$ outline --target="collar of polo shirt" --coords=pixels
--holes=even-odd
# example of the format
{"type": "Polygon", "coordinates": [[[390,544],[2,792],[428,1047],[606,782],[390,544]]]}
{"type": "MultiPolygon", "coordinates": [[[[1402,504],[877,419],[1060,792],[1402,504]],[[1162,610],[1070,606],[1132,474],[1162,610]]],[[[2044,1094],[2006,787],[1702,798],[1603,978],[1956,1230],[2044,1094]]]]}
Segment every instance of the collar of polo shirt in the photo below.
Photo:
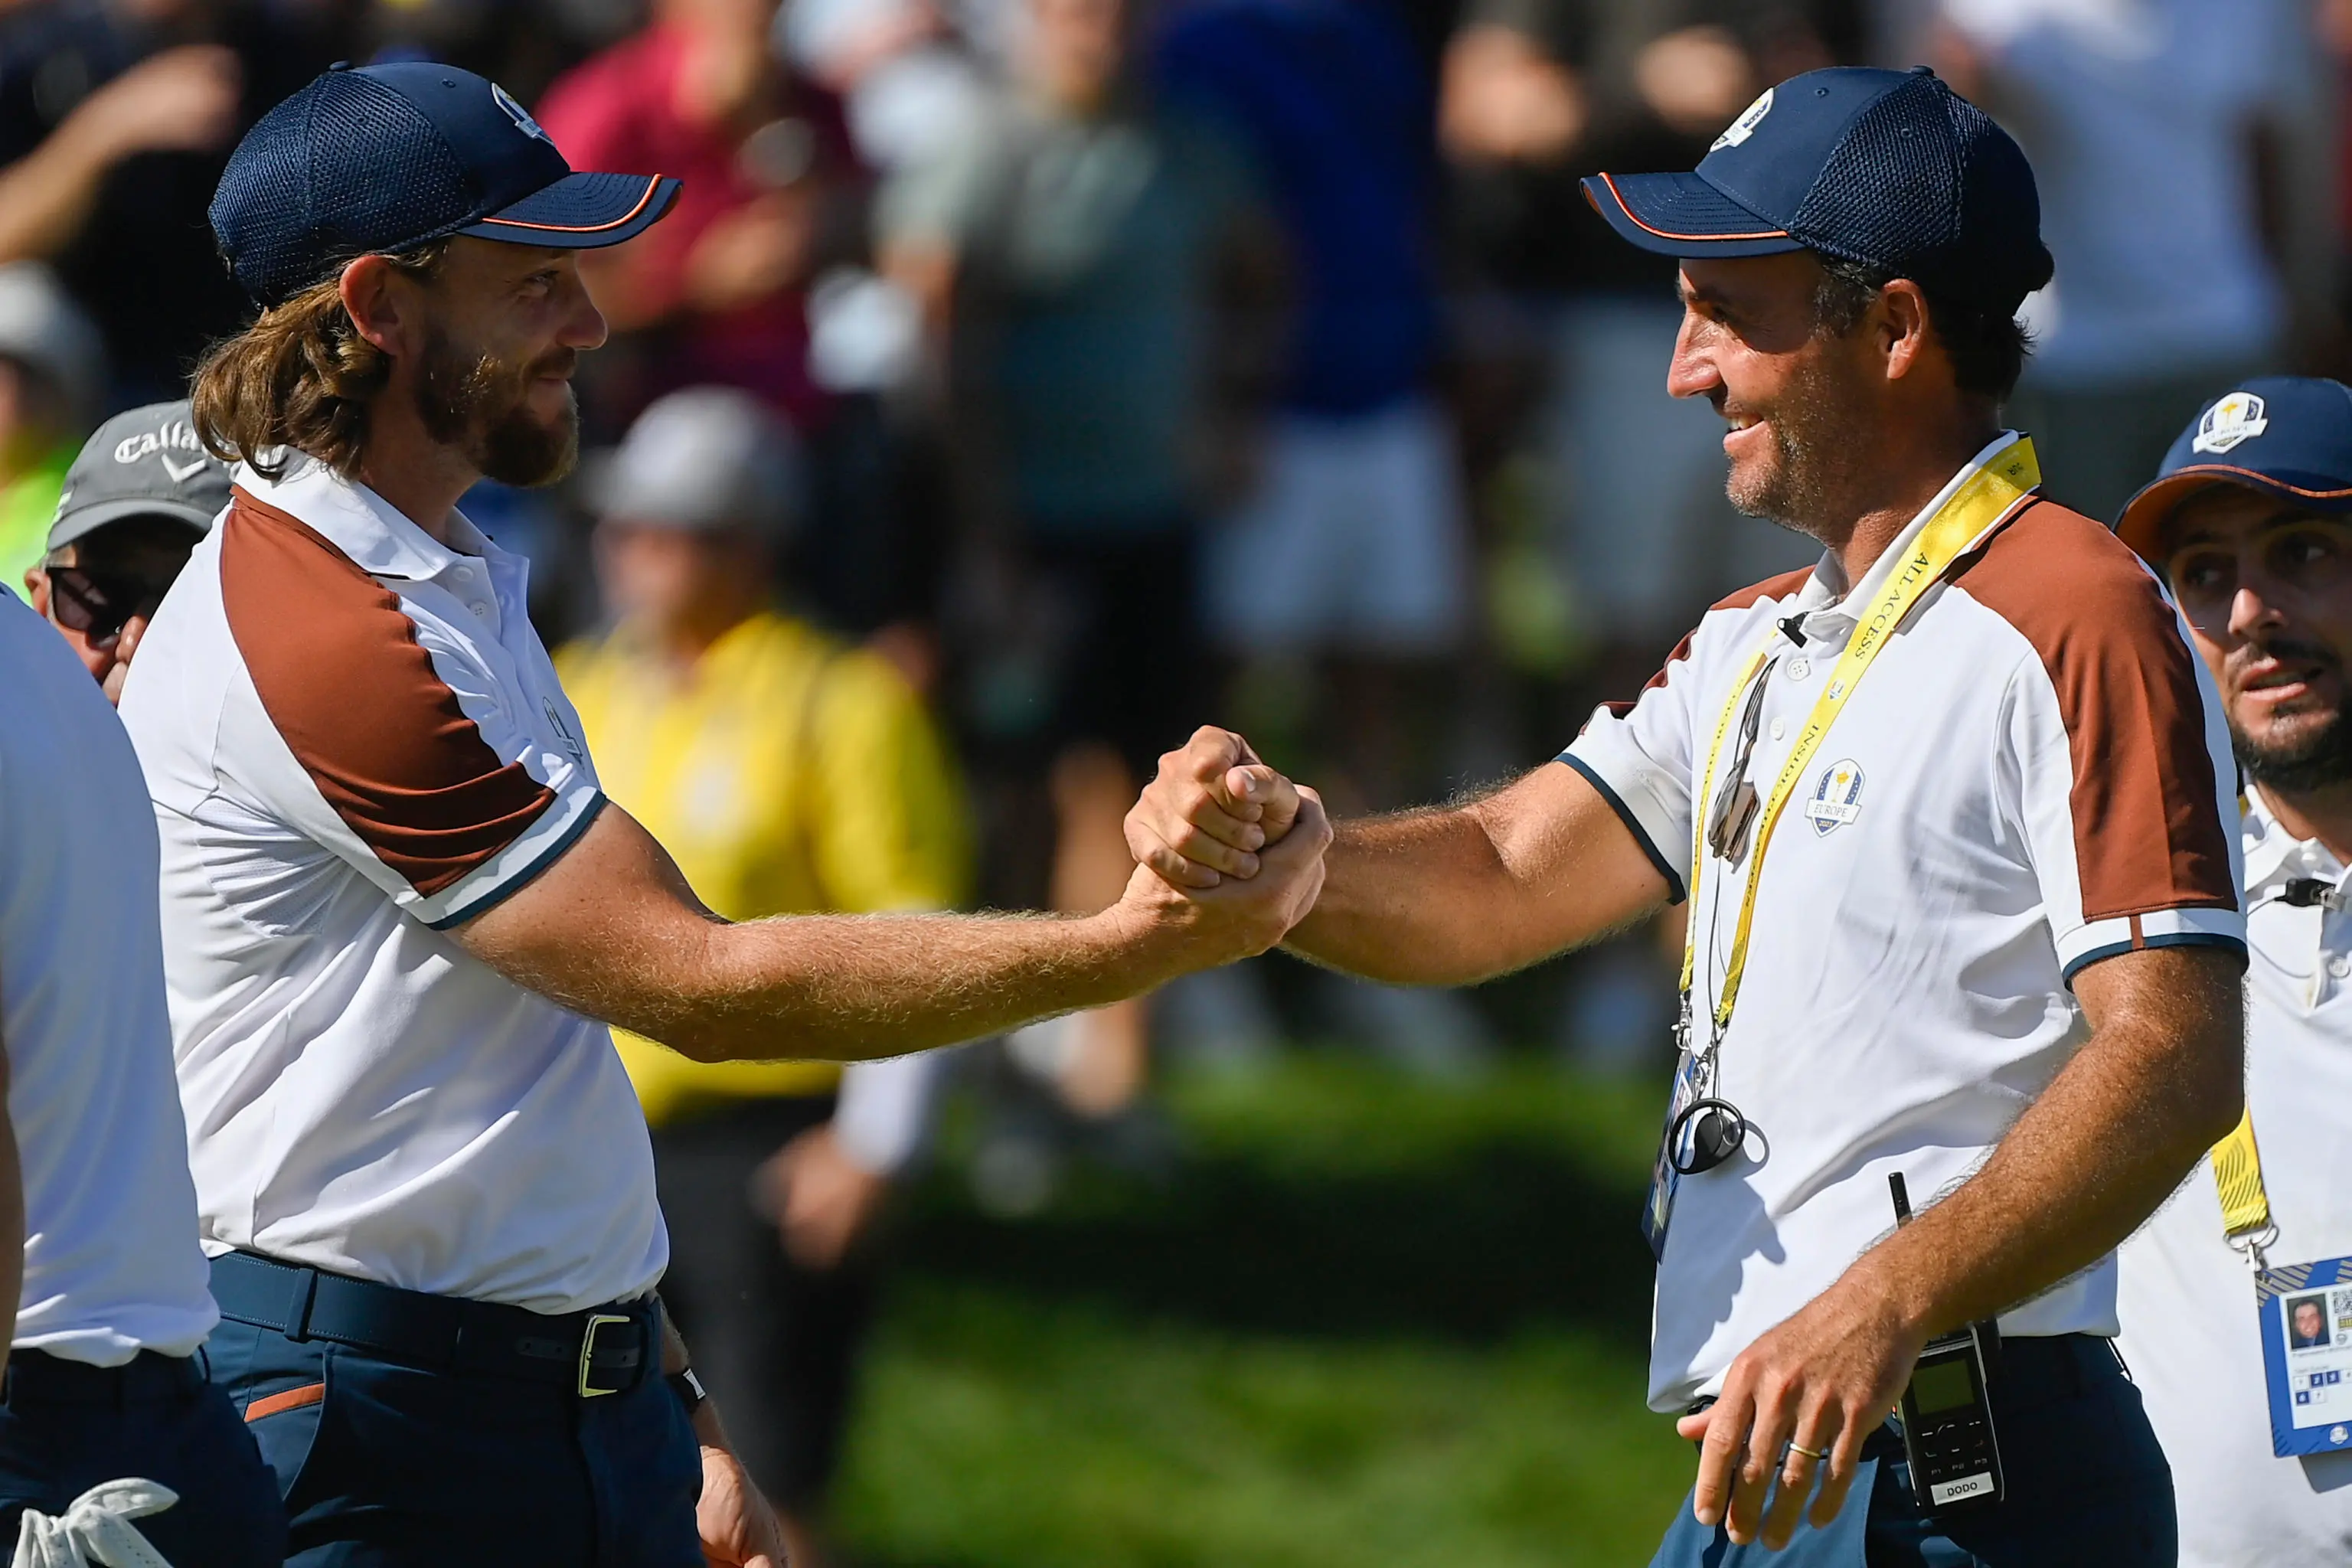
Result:
{"type": "Polygon", "coordinates": [[[265,481],[244,463],[232,469],[232,482],[250,495],[268,494],[275,504],[290,509],[369,574],[423,582],[436,579],[473,559],[503,566],[520,563],[522,559],[501,551],[458,510],[451,510],[448,521],[449,545],[442,543],[363,484],[342,479],[317,460],[303,458],[278,481],[265,481]]]}

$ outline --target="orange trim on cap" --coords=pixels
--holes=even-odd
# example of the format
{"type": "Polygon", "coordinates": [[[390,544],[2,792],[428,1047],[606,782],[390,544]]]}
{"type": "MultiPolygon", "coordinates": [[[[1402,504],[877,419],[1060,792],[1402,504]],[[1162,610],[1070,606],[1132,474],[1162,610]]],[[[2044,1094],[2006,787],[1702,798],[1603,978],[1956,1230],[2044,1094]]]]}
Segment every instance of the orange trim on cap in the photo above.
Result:
{"type": "Polygon", "coordinates": [[[278,1414],[322,1403],[326,1395],[326,1385],[321,1382],[298,1387],[257,1399],[247,1405],[243,1418],[247,1424],[278,1414]]]}
{"type": "Polygon", "coordinates": [[[1644,231],[1661,237],[1679,241],[1708,241],[1733,242],[1790,237],[1785,229],[1731,234],[1691,234],[1664,230],[1647,223],[1634,214],[1614,184],[1612,175],[1603,172],[1598,176],[1628,219],[1644,231]]]}
{"type": "Polygon", "coordinates": [[[2164,477],[2156,483],[2162,484],[2177,479],[2198,475],[2233,476],[2253,480],[2264,486],[2315,500],[2336,500],[2352,498],[2352,486],[2332,489],[2314,489],[2297,486],[2259,472],[2231,465],[2205,464],[2187,467],[2164,477]]]}
{"type": "Polygon", "coordinates": [[[666,175],[656,174],[648,178],[648,185],[639,202],[625,216],[601,224],[587,226],[562,226],[508,219],[492,216],[478,220],[482,223],[525,228],[540,232],[582,234],[602,232],[623,226],[634,220],[650,202],[666,175]]]}

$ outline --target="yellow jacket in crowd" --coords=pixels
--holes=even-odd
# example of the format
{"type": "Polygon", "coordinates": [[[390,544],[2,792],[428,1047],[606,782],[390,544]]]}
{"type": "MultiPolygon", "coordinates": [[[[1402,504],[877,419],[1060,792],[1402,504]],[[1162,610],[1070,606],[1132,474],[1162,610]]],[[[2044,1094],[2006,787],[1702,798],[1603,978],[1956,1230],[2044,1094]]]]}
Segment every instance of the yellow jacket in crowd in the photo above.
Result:
{"type": "MultiPolygon", "coordinates": [[[[962,784],[942,737],[919,696],[885,658],[839,643],[803,622],[771,610],[736,625],[688,668],[678,667],[624,626],[604,637],[568,644],[555,658],[606,792],[669,850],[699,899],[723,918],[745,920],[786,913],[922,910],[955,908],[969,900],[973,841],[962,784]]],[[[832,1063],[788,1062],[700,1064],[617,1028],[614,1037],[653,1125],[714,1100],[830,1092],[840,1076],[832,1063]]]]}

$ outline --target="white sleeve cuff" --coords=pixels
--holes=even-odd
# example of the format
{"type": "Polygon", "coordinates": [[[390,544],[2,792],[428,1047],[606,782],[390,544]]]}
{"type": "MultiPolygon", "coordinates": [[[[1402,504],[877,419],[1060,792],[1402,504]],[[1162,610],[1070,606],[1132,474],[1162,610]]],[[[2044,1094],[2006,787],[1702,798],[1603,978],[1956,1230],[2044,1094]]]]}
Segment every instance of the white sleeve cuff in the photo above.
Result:
{"type": "Polygon", "coordinates": [[[447,930],[477,916],[519,890],[568,850],[596,817],[607,799],[601,790],[583,780],[558,796],[521,835],[456,882],[430,895],[405,903],[406,911],[434,930],[447,930]]]}
{"type": "Polygon", "coordinates": [[[913,1162],[927,1142],[938,1083],[951,1047],[885,1059],[851,1063],[845,1067],[833,1125],[837,1146],[854,1163],[875,1175],[894,1175],[913,1162]]]}
{"type": "Polygon", "coordinates": [[[2245,952],[2245,916],[2236,909],[2190,908],[2156,910],[2088,922],[2057,937],[2056,947],[2063,978],[2070,984],[2079,970],[2103,959],[2140,949],[2192,945],[2221,946],[2245,952]]]}
{"type": "Polygon", "coordinates": [[[1634,745],[1618,720],[1604,710],[1557,760],[1586,777],[1633,832],[1639,845],[1668,884],[1670,901],[1679,903],[1685,900],[1690,830],[1678,805],[1685,790],[1634,745]]]}

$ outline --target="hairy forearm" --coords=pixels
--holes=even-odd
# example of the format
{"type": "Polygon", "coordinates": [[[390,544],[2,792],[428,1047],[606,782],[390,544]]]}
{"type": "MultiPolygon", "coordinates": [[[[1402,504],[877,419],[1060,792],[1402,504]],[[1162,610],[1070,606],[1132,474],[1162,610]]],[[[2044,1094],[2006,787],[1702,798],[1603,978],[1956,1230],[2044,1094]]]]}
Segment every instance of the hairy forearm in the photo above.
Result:
{"type": "Polygon", "coordinates": [[[1615,816],[1583,780],[1563,767],[1549,765],[1489,795],[1462,805],[1351,821],[1337,826],[1323,890],[1313,911],[1287,937],[1286,945],[1320,963],[1374,978],[1402,984],[1465,985],[1508,973],[1621,928],[1660,906],[1666,889],[1615,816]]]}
{"type": "Polygon", "coordinates": [[[2095,1263],[2131,1234],[2176,1188],[2202,1154],[2236,1123],[2242,1105],[2242,1021],[2234,959],[2213,949],[2177,949],[2133,955],[2163,983],[2116,1005],[2048,1090],[2021,1116],[1980,1171],[1854,1265],[1871,1289],[1885,1291],[1906,1319],[1932,1334],[1996,1314],[2095,1263]]]}
{"type": "Polygon", "coordinates": [[[569,1005],[657,1040],[695,1059],[857,1059],[895,1055],[987,1036],[1036,1018],[1102,1005],[1150,988],[1177,972],[1171,945],[1136,930],[1116,910],[1082,918],[1034,915],[793,916],[737,924],[709,922],[578,986],[569,1005]]]}

